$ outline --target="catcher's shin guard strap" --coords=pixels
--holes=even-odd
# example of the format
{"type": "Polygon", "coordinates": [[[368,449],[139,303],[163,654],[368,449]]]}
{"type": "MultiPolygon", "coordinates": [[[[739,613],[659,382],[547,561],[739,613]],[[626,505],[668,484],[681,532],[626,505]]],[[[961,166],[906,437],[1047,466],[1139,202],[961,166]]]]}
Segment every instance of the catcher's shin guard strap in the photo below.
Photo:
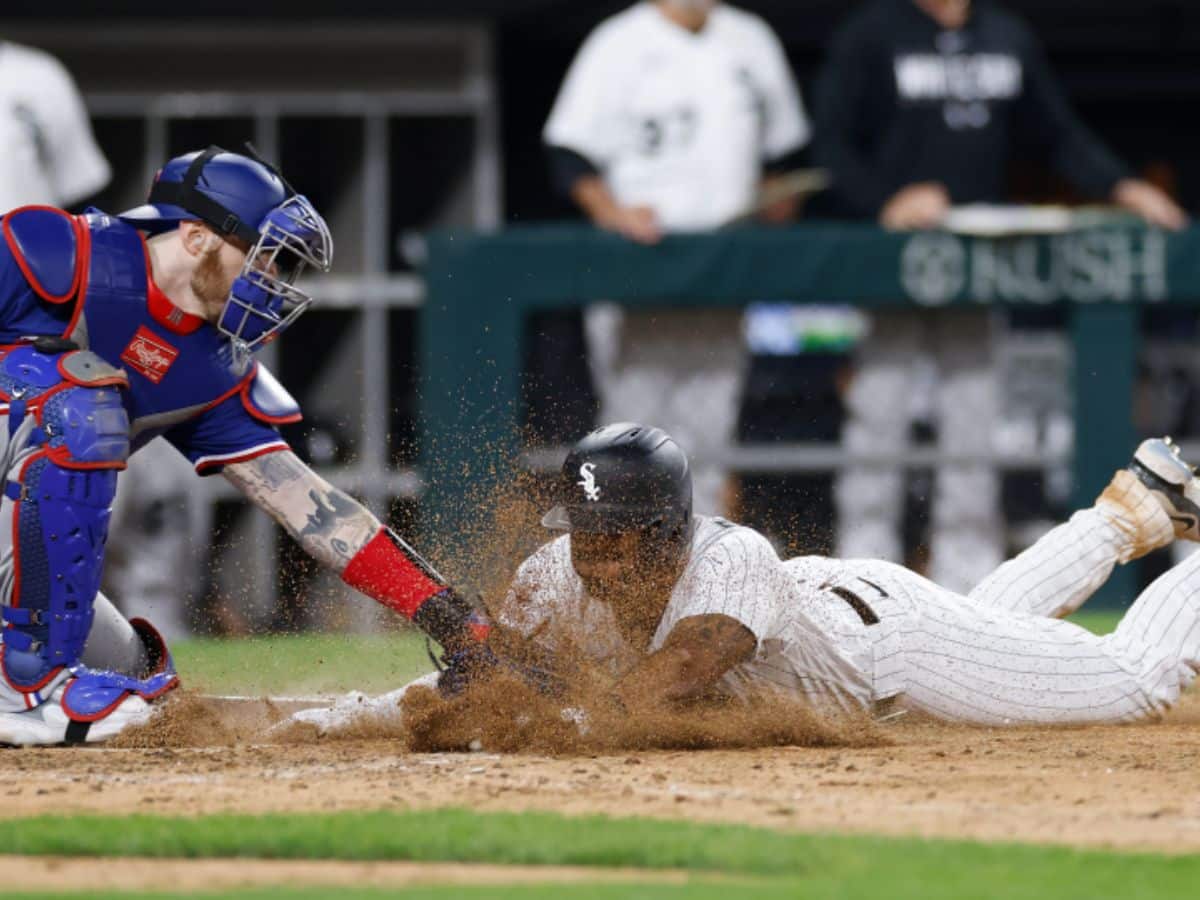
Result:
{"type": "Polygon", "coordinates": [[[342,572],[343,582],[412,620],[425,601],[449,588],[420,557],[385,527],[354,557],[342,572]]]}

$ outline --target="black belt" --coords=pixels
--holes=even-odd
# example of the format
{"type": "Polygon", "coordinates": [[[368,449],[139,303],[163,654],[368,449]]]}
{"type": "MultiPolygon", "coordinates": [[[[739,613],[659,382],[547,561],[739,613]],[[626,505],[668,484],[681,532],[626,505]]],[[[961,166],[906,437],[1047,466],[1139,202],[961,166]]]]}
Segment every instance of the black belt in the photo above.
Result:
{"type": "MultiPolygon", "coordinates": [[[[872,626],[880,623],[880,618],[866,601],[857,594],[844,586],[836,586],[830,587],[823,584],[822,588],[826,589],[846,602],[860,618],[865,625],[872,626]]],[[[856,580],[861,581],[871,587],[883,597],[888,597],[887,593],[875,584],[860,577],[856,580]]]]}

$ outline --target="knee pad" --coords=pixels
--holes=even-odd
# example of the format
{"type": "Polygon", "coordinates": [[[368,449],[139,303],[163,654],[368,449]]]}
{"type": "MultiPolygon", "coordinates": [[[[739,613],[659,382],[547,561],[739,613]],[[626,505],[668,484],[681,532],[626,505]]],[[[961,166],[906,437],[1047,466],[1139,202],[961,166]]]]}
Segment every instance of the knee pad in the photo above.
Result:
{"type": "Polygon", "coordinates": [[[10,686],[33,696],[63,668],[77,664],[91,627],[94,600],[101,576],[110,513],[119,469],[124,468],[129,451],[129,420],[121,398],[124,375],[90,353],[46,354],[25,345],[9,353],[0,364],[0,388],[9,402],[9,441],[4,456],[4,501],[0,508],[0,528],[9,530],[13,555],[0,570],[7,595],[0,616],[4,620],[2,670],[10,686]]]}

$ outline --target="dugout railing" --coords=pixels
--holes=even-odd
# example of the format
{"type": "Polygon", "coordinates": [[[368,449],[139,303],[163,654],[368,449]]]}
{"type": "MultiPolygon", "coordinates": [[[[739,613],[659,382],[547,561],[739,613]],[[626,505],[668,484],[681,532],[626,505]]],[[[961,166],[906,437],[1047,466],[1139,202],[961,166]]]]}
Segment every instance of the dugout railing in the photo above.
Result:
{"type": "MultiPolygon", "coordinates": [[[[942,233],[892,234],[869,225],[809,223],[786,229],[752,228],[669,238],[658,247],[642,247],[583,226],[520,227],[493,234],[440,233],[431,237],[426,277],[427,300],[420,316],[421,415],[424,541],[447,547],[471,532],[477,501],[523,464],[550,465],[553,453],[525,451],[519,429],[521,344],[525,317],[536,310],[606,301],[642,308],[740,306],[765,298],[801,303],[840,303],[872,308],[911,308],[915,316],[962,305],[1063,305],[1073,352],[1075,439],[1070,459],[1075,502],[1087,504],[1129,454],[1136,436],[1132,415],[1141,308],[1148,305],[1200,306],[1200,229],[1173,235],[1121,223],[1049,235],[981,238],[942,233]]],[[[859,461],[832,447],[771,445],[729,448],[730,467],[785,471],[827,469],[859,461]]],[[[878,459],[880,463],[940,464],[949,461],[935,451],[916,449],[904,459],[878,459]]],[[[995,456],[992,461],[1003,468],[1045,464],[1048,458],[995,456]]],[[[1129,596],[1134,573],[1119,569],[1109,594],[1129,596]]]]}

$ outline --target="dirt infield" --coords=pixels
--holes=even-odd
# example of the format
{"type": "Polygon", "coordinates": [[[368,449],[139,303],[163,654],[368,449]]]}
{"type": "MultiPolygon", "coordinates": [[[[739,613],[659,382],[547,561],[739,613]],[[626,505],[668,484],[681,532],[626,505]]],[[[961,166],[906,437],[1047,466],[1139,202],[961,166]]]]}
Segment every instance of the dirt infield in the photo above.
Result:
{"type": "Polygon", "coordinates": [[[551,810],[570,814],[601,813],[746,823],[787,829],[901,834],[1194,852],[1200,850],[1200,697],[1193,695],[1167,722],[1150,725],[1057,729],[981,729],[905,720],[885,727],[886,745],[845,748],[793,747],[693,752],[641,751],[550,758],[521,755],[406,753],[395,740],[350,740],[288,745],[253,744],[238,739],[235,723],[213,733],[220,746],[14,750],[0,751],[0,790],[5,794],[2,817],[71,812],[189,814],[220,812],[312,811],[459,806],[488,810],[551,810]]]}
{"type": "Polygon", "coordinates": [[[238,860],[235,866],[224,860],[182,860],[110,859],[101,867],[92,859],[45,857],[15,857],[4,860],[7,890],[50,891],[73,891],[85,885],[93,890],[116,891],[144,890],[148,885],[170,885],[173,891],[218,891],[262,886],[335,887],[350,886],[395,888],[420,885],[478,885],[593,882],[681,884],[688,880],[684,872],[549,866],[488,865],[447,863],[238,860]]]}

